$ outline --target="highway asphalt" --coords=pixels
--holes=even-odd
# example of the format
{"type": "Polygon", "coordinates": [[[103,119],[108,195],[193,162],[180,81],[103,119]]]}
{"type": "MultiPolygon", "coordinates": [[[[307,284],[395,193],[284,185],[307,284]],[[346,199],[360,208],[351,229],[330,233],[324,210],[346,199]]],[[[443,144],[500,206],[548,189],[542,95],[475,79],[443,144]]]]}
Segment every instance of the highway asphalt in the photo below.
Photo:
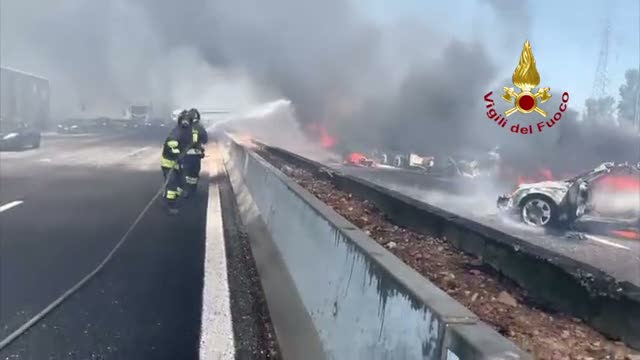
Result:
{"type": "MultiPolygon", "coordinates": [[[[0,152],[0,340],[6,337],[94,269],[128,230],[161,187],[162,177],[159,167],[159,155],[165,132],[133,132],[129,133],[93,135],[48,135],[43,137],[41,148],[19,152],[0,152]]],[[[184,205],[184,211],[177,217],[168,217],[160,201],[153,202],[111,262],[79,291],[0,353],[1,359],[196,359],[198,352],[203,274],[203,265],[207,187],[201,186],[201,192],[184,205]]]]}
{"type": "Polygon", "coordinates": [[[587,234],[582,236],[570,231],[546,231],[528,226],[499,214],[496,207],[497,197],[506,189],[496,189],[480,182],[476,191],[466,191],[473,194],[452,194],[443,190],[436,190],[428,180],[422,184],[417,179],[417,174],[400,170],[389,170],[348,167],[334,164],[330,165],[343,173],[359,177],[424,202],[511,234],[533,244],[591,265],[620,280],[640,286],[640,241],[593,234],[587,234]]]}

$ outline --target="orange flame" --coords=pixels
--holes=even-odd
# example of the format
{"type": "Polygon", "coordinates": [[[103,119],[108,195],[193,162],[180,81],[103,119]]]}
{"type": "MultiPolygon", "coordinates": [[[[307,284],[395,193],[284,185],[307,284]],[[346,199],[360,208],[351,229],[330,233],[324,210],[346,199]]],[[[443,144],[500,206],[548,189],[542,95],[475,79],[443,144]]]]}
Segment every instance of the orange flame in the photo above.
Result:
{"type": "Polygon", "coordinates": [[[347,157],[346,161],[352,164],[359,164],[367,159],[365,155],[360,153],[354,152],[355,153],[350,153],[347,157]]]}
{"type": "Polygon", "coordinates": [[[325,128],[321,128],[321,133],[320,142],[322,147],[326,149],[328,149],[332,148],[336,145],[336,141],[335,138],[328,134],[328,133],[325,128]]]}
{"type": "Polygon", "coordinates": [[[312,136],[317,138],[321,146],[325,149],[331,149],[337,144],[337,140],[332,136],[329,133],[321,123],[315,122],[310,124],[309,124],[307,128],[309,132],[311,132],[312,136]]]}
{"type": "Polygon", "coordinates": [[[537,170],[537,174],[533,176],[518,176],[518,183],[519,185],[527,183],[533,183],[537,182],[554,180],[554,177],[551,170],[547,168],[541,168],[537,170]]]}
{"type": "Polygon", "coordinates": [[[630,229],[632,230],[612,230],[611,233],[616,236],[623,238],[634,240],[640,240],[640,233],[639,231],[630,229]]]}
{"type": "Polygon", "coordinates": [[[374,166],[374,162],[370,159],[365,156],[364,154],[356,152],[355,152],[348,154],[345,159],[345,164],[364,166],[374,166]]]}
{"type": "Polygon", "coordinates": [[[629,192],[640,192],[640,178],[631,176],[607,176],[598,181],[598,186],[608,190],[620,191],[629,192]]]}

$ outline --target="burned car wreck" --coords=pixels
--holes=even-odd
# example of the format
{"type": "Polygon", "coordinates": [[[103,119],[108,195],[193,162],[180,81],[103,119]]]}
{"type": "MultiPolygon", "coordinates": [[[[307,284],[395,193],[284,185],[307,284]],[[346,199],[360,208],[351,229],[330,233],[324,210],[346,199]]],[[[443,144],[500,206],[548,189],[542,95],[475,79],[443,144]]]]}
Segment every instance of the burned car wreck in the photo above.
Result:
{"type": "Polygon", "coordinates": [[[592,185],[601,178],[613,172],[629,174],[640,177],[640,169],[637,165],[604,163],[595,168],[571,178],[563,180],[521,184],[510,195],[503,195],[498,198],[497,205],[502,212],[518,216],[526,224],[540,227],[567,226],[583,216],[590,214],[593,209],[593,196],[592,185]]]}
{"type": "Polygon", "coordinates": [[[343,164],[349,166],[365,167],[388,168],[409,170],[427,173],[433,166],[434,158],[421,156],[414,153],[404,154],[373,151],[370,155],[358,152],[351,152],[343,155],[343,164]]]}

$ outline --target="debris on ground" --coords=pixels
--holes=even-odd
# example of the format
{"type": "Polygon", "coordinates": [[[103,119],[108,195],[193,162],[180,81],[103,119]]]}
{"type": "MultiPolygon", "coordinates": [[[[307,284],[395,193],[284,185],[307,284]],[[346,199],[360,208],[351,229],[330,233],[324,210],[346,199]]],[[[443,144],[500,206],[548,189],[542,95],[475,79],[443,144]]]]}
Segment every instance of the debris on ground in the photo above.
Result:
{"type": "Polygon", "coordinates": [[[511,340],[523,350],[529,352],[537,359],[574,359],[578,360],[597,359],[637,359],[640,355],[620,342],[609,340],[576,318],[538,308],[525,291],[484,264],[481,260],[460,251],[445,240],[431,237],[396,226],[371,202],[337,189],[330,181],[316,178],[312,173],[287,163],[275,155],[260,151],[261,155],[276,167],[288,166],[287,174],[309,192],[328,205],[395,255],[477,315],[480,319],[511,340]]]}
{"type": "Polygon", "coordinates": [[[584,233],[572,231],[566,234],[566,238],[568,239],[579,240],[586,240],[586,236],[584,233]]]}
{"type": "Polygon", "coordinates": [[[517,307],[518,305],[517,300],[515,299],[505,291],[502,291],[498,296],[497,300],[501,303],[512,307],[517,307]]]}

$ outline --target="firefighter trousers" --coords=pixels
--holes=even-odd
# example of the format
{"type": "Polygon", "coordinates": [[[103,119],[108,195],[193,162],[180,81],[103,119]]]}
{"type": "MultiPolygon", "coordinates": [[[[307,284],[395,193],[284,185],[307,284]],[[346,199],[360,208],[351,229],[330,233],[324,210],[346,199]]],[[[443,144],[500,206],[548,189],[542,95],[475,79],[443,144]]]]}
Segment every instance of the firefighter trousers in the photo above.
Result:
{"type": "Polygon", "coordinates": [[[187,155],[183,161],[183,170],[185,190],[191,193],[195,192],[199,178],[199,174],[201,169],[201,155],[187,155]]]}
{"type": "Polygon", "coordinates": [[[162,170],[165,181],[165,187],[163,193],[163,197],[166,203],[169,208],[176,208],[178,199],[182,192],[182,170],[173,168],[162,167],[162,170]]]}

